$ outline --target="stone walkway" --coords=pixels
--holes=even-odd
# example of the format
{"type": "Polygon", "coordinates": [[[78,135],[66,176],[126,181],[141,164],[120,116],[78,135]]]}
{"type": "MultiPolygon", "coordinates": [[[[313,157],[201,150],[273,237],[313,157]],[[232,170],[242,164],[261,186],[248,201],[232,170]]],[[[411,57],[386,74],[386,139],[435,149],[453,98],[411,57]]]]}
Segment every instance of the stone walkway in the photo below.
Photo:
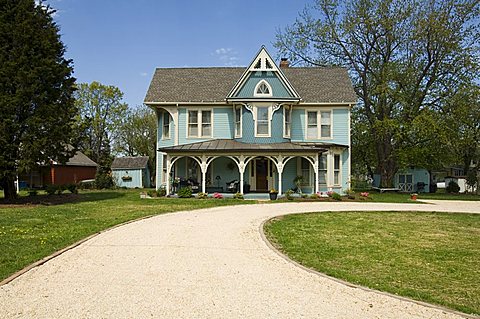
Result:
{"type": "Polygon", "coordinates": [[[432,201],[433,205],[417,204],[348,203],[300,203],[264,204],[227,207],[162,215],[116,228],[95,237],[0,287],[0,317],[5,318],[252,318],[463,318],[460,315],[377,292],[353,287],[305,270],[286,260],[264,242],[260,229],[263,222],[269,218],[290,213],[318,211],[373,210],[399,210],[480,212],[480,202],[466,202],[432,201]]]}

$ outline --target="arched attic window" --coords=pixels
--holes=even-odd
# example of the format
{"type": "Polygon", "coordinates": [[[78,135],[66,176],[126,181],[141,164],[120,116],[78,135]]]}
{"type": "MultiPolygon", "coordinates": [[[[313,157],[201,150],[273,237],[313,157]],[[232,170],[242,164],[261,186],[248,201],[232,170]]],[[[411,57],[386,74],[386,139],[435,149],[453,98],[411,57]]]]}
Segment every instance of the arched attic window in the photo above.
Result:
{"type": "Polygon", "coordinates": [[[268,82],[264,80],[262,80],[258,82],[254,90],[254,96],[261,97],[268,97],[272,96],[272,89],[268,82]]]}

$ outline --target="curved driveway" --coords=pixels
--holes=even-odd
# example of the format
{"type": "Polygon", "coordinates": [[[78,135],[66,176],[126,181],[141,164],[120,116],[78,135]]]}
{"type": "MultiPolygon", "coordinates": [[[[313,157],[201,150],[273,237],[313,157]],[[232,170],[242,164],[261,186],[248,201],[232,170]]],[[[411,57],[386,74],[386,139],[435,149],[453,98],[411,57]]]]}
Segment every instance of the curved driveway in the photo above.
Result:
{"type": "Polygon", "coordinates": [[[266,204],[224,207],[156,216],[107,231],[95,237],[0,287],[0,317],[11,318],[205,318],[461,318],[460,315],[372,291],[351,287],[326,277],[307,271],[284,259],[264,242],[260,230],[261,223],[271,217],[289,213],[318,211],[369,210],[399,210],[480,212],[480,202],[455,202],[441,201],[431,205],[366,203],[300,203],[266,204]]]}

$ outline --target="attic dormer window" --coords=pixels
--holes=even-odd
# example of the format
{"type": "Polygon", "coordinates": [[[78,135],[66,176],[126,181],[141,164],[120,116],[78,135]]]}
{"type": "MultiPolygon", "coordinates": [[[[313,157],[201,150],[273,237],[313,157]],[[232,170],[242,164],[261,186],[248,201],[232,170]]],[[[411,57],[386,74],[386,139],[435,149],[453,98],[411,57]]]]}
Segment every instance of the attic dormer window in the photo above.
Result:
{"type": "Polygon", "coordinates": [[[261,80],[255,87],[254,96],[261,97],[268,97],[272,96],[272,90],[270,85],[265,80],[261,80]]]}

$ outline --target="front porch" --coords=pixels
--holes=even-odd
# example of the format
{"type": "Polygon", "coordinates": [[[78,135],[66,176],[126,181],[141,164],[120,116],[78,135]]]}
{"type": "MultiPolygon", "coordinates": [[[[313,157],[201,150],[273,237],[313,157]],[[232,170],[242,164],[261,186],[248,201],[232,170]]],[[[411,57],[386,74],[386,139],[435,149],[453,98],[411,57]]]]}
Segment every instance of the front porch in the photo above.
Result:
{"type": "Polygon", "coordinates": [[[161,174],[157,174],[157,181],[161,181],[169,195],[183,186],[191,185],[194,191],[208,193],[216,192],[223,193],[232,193],[239,192],[243,194],[260,193],[266,194],[272,189],[277,190],[280,195],[289,189],[295,189],[299,187],[305,193],[333,190],[341,193],[344,188],[340,172],[340,157],[334,157],[333,150],[341,148],[316,144],[306,145],[292,143],[252,144],[243,143],[232,140],[215,140],[163,148],[159,150],[161,163],[157,163],[157,167],[162,167],[161,174]],[[297,176],[301,176],[301,183],[293,182],[297,176]]]}

